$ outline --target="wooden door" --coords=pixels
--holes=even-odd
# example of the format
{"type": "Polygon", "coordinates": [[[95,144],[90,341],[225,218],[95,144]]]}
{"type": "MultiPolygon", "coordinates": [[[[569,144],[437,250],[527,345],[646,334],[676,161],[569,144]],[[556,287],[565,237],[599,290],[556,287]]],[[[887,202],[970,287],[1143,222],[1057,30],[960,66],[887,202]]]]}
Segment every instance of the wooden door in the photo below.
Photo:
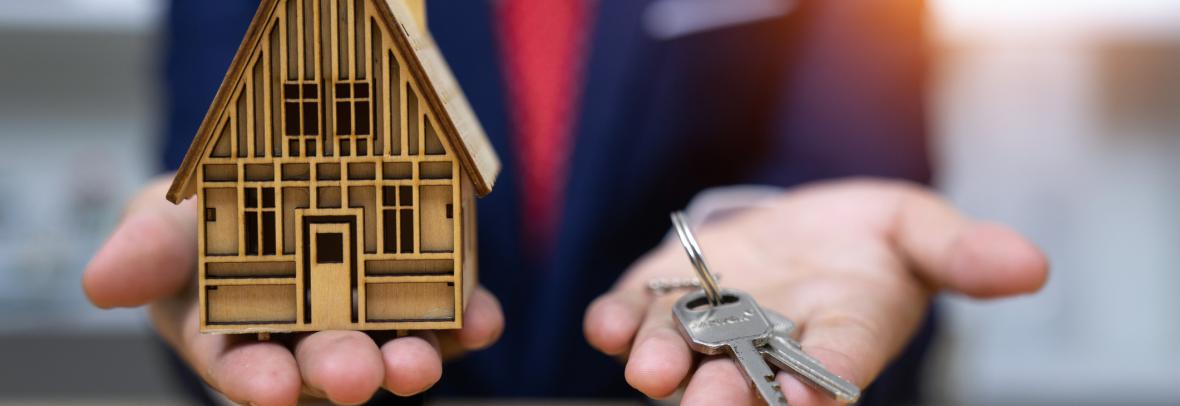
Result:
{"type": "Polygon", "coordinates": [[[352,294],[350,283],[350,271],[355,251],[347,223],[330,223],[328,224],[310,224],[310,233],[310,297],[311,323],[321,329],[347,328],[351,324],[352,294]]]}

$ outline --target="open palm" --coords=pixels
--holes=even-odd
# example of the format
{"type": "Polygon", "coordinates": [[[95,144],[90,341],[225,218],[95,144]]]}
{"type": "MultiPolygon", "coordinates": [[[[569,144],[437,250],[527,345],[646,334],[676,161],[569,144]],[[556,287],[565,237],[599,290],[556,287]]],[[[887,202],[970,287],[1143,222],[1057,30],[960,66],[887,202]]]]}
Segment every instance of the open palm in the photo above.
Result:
{"type": "Polygon", "coordinates": [[[83,286],[92,303],[104,308],[148,306],[155,328],[174,350],[213,388],[235,402],[264,406],[296,404],[301,395],[326,398],[336,403],[357,404],[365,402],[381,387],[400,395],[411,395],[426,390],[440,379],[443,359],[462,352],[489,346],[498,338],[503,327],[503,319],[498,301],[482,287],[473,292],[462,330],[442,332],[420,332],[407,337],[395,338],[389,334],[370,334],[354,331],[325,331],[281,337],[265,342],[256,341],[252,337],[199,333],[197,294],[192,285],[196,282],[196,207],[191,200],[176,206],[162,199],[171,179],[160,179],[147,187],[129,204],[122,222],[88,266],[83,276],[83,286]]]}
{"type": "MultiPolygon", "coordinates": [[[[966,220],[941,199],[917,186],[889,181],[853,180],[820,184],[793,191],[761,207],[695,230],[713,271],[723,274],[722,286],[748,291],[761,305],[786,315],[797,323],[802,347],[835,373],[864,388],[906,344],[918,326],[933,295],[943,289],[983,299],[1038,291],[1047,277],[1047,259],[1030,243],[1006,227],[966,220]]],[[[725,357],[707,357],[694,367],[694,356],[678,333],[670,310],[676,296],[655,297],[645,289],[647,281],[656,278],[692,276],[690,265],[678,242],[667,241],[633,266],[613,290],[592,303],[584,321],[586,338],[604,353],[627,357],[626,378],[633,387],[654,398],[664,398],[684,386],[683,404],[716,405],[745,405],[760,402],[734,364],[725,357]]],[[[797,406],[824,405],[837,403],[782,372],[777,376],[790,403],[797,406]]]]}

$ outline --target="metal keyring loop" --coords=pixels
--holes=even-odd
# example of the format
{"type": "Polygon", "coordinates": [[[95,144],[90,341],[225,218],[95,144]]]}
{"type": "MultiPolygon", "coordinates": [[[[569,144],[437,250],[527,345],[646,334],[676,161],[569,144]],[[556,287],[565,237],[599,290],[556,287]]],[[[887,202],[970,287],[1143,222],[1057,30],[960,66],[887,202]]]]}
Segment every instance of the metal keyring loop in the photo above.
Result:
{"type": "Polygon", "coordinates": [[[720,305],[722,299],[717,282],[710,271],[706,263],[700,248],[688,225],[685,215],[682,211],[678,211],[671,214],[671,220],[682,244],[696,272],[698,277],[701,281],[701,285],[706,294],[707,299],[711,305],[716,306],[720,305]]]}

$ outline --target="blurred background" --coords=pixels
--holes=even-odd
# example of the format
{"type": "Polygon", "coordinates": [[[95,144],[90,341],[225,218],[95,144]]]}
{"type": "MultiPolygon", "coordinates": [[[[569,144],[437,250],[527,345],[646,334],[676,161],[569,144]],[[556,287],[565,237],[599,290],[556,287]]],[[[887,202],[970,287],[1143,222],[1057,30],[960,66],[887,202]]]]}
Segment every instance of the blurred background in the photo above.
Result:
{"type": "MultiPolygon", "coordinates": [[[[938,172],[937,186],[972,215],[1011,224],[1041,244],[1054,262],[1048,287],[1038,295],[999,302],[979,302],[953,297],[942,297],[947,322],[926,375],[928,405],[1166,405],[1180,400],[1180,294],[1180,273],[1173,268],[1180,262],[1180,215],[1172,205],[1180,196],[1180,51],[1180,0],[932,0],[931,9],[932,72],[930,114],[938,172]]],[[[87,260],[113,226],[123,201],[156,170],[160,111],[157,90],[160,23],[167,4],[165,0],[0,0],[0,253],[0,403],[181,403],[141,310],[97,311],[81,295],[78,278],[87,260]]]]}

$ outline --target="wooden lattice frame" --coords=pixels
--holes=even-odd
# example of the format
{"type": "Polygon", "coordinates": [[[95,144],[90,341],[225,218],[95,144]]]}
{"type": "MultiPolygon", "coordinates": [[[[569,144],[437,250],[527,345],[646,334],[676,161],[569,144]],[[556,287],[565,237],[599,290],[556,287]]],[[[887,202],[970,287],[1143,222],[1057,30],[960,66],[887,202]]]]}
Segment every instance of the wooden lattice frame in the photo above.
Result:
{"type": "Polygon", "coordinates": [[[463,306],[475,283],[474,197],[489,191],[500,166],[429,36],[423,35],[419,0],[407,6],[398,0],[265,0],[259,10],[168,196],[175,202],[196,193],[201,209],[198,231],[200,323],[204,332],[276,332],[333,329],[436,329],[461,327],[463,306]],[[348,285],[352,297],[345,300],[323,289],[348,285]]]}

